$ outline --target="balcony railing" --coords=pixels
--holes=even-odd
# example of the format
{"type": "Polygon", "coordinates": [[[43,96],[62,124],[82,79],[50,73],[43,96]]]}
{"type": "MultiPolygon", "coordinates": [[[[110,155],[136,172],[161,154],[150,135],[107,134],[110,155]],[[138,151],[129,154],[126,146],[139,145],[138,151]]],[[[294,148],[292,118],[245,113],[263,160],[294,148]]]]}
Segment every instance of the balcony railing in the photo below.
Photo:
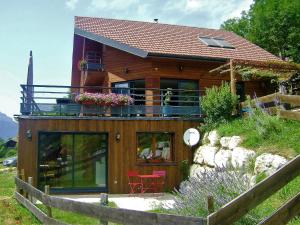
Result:
{"type": "Polygon", "coordinates": [[[112,88],[96,86],[86,86],[82,87],[68,86],[34,85],[21,85],[22,90],[21,105],[21,109],[20,111],[22,115],[41,116],[86,116],[119,117],[201,117],[200,100],[201,92],[197,90],[171,89],[139,88],[112,88]],[[127,95],[134,99],[134,103],[130,105],[117,105],[107,106],[92,104],[87,105],[78,103],[75,100],[78,95],[85,92],[96,93],[114,93],[127,95]],[[168,102],[166,99],[167,92],[171,90],[171,94],[168,95],[168,102]]]}

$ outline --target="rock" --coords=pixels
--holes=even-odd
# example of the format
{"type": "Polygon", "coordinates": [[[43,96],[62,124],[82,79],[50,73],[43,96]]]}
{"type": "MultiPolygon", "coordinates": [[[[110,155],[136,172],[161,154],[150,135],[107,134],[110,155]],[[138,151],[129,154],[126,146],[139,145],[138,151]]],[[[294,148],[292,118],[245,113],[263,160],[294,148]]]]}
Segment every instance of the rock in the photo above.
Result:
{"type": "Polygon", "coordinates": [[[255,186],[256,184],[256,180],[257,176],[255,175],[253,175],[250,179],[250,184],[251,186],[255,186]]]}
{"type": "Polygon", "coordinates": [[[249,163],[255,156],[255,152],[251,150],[246,149],[241,147],[237,147],[233,149],[232,153],[232,157],[231,161],[234,168],[244,168],[249,165],[249,163]]]}
{"type": "Polygon", "coordinates": [[[218,151],[215,156],[215,165],[220,168],[227,168],[231,166],[231,160],[232,152],[230,150],[226,150],[222,149],[218,151]]]}
{"type": "Polygon", "coordinates": [[[190,169],[190,178],[201,178],[203,175],[204,174],[208,172],[209,171],[214,171],[214,169],[206,166],[204,166],[197,164],[193,164],[190,169]]]}
{"type": "Polygon", "coordinates": [[[242,140],[240,136],[232,136],[230,139],[228,146],[229,149],[233,149],[239,146],[242,142],[242,140]]]}
{"type": "Polygon", "coordinates": [[[209,142],[210,140],[210,145],[213,146],[217,146],[219,144],[220,138],[220,137],[216,130],[212,130],[214,131],[209,132],[208,137],[209,142]]]}
{"type": "Polygon", "coordinates": [[[231,137],[223,137],[220,139],[220,143],[223,148],[228,148],[229,146],[229,142],[230,144],[231,137]]]}
{"type": "Polygon", "coordinates": [[[263,153],[263,154],[257,157],[255,162],[255,166],[254,170],[256,174],[263,173],[264,173],[269,176],[288,162],[285,158],[281,156],[268,153],[263,153]]]}
{"type": "Polygon", "coordinates": [[[202,144],[205,145],[203,144],[208,144],[209,143],[208,136],[208,132],[205,132],[202,139],[202,144]]]}
{"type": "Polygon", "coordinates": [[[217,147],[213,147],[208,145],[201,145],[196,151],[194,155],[194,162],[200,164],[205,164],[211,166],[215,166],[215,155],[218,150],[218,148],[217,147]]]}

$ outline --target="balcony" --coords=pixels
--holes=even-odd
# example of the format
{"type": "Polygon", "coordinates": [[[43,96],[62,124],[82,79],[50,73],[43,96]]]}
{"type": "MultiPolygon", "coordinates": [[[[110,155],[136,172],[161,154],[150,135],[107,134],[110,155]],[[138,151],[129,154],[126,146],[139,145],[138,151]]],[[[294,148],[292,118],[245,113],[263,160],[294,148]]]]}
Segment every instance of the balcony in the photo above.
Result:
{"type": "Polygon", "coordinates": [[[33,85],[21,85],[22,90],[21,107],[20,111],[22,115],[37,116],[74,116],[82,117],[86,116],[101,117],[177,117],[181,118],[184,117],[189,118],[194,117],[198,118],[202,116],[200,106],[200,98],[201,94],[199,90],[170,89],[140,88],[112,88],[96,86],[86,86],[82,87],[68,86],[33,85]],[[111,102],[107,104],[93,102],[79,101],[79,95],[86,94],[87,90],[94,95],[100,96],[106,100],[106,103],[112,99],[118,97],[123,100],[129,98],[133,101],[125,103],[121,101],[117,102],[111,102]]]}

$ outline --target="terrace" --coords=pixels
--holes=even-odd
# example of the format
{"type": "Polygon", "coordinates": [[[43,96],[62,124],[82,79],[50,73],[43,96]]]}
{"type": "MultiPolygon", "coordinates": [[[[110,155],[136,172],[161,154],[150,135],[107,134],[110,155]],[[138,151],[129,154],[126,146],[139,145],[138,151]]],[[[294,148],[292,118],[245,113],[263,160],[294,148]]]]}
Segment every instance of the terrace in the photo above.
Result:
{"type": "Polygon", "coordinates": [[[86,116],[105,117],[175,117],[184,118],[201,117],[202,113],[200,107],[200,101],[201,91],[197,90],[177,89],[136,88],[114,87],[89,86],[79,87],[71,86],[41,85],[21,85],[22,90],[21,107],[20,111],[22,115],[37,116],[71,116],[82,117],[86,116]]]}

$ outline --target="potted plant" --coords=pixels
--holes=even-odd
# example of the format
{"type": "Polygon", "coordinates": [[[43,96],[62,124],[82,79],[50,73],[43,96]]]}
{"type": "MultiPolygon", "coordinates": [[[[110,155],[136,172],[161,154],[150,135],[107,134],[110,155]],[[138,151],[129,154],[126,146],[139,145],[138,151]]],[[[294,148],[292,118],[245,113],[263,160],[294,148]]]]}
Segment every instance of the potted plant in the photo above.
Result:
{"type": "Polygon", "coordinates": [[[167,90],[165,94],[163,96],[163,104],[162,111],[164,116],[168,116],[171,112],[171,107],[169,105],[171,101],[171,99],[173,95],[172,88],[167,88],[167,90]]]}
{"type": "Polygon", "coordinates": [[[80,60],[78,65],[80,70],[82,71],[86,71],[87,70],[87,66],[88,64],[86,60],[85,59],[81,59],[83,60],[80,60]]]}

